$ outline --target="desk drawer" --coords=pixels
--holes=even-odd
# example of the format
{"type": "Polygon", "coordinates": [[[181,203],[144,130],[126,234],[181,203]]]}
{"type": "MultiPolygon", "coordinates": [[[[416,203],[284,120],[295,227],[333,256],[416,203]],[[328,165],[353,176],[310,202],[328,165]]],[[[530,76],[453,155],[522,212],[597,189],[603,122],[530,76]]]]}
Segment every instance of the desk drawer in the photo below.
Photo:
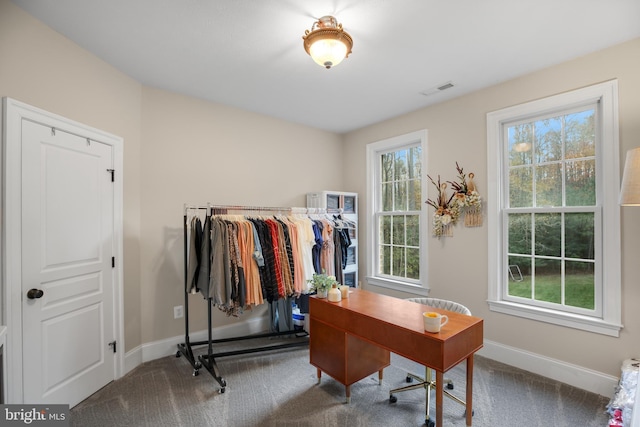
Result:
{"type": "Polygon", "coordinates": [[[353,336],[311,317],[310,326],[310,363],[344,385],[350,385],[372,374],[382,370],[390,364],[390,355],[389,351],[353,336]]]}

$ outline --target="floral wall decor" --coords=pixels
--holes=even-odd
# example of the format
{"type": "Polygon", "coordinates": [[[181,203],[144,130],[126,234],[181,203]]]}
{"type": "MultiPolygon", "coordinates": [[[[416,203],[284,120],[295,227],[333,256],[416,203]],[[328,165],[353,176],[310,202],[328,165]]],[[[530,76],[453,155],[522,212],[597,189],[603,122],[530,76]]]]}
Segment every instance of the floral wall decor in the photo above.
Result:
{"type": "Polygon", "coordinates": [[[432,223],[434,236],[439,238],[443,236],[453,236],[453,226],[457,223],[460,213],[460,205],[457,203],[451,203],[455,193],[448,197],[446,191],[447,185],[446,183],[442,183],[439,174],[437,184],[428,174],[427,176],[438,191],[438,196],[435,202],[429,198],[426,203],[436,209],[434,214],[432,223]]]}
{"type": "Polygon", "coordinates": [[[458,181],[448,181],[454,191],[449,197],[447,194],[447,183],[442,183],[439,174],[437,182],[427,174],[427,176],[431,182],[437,189],[438,195],[436,201],[429,199],[425,202],[435,209],[432,223],[433,231],[433,235],[439,238],[444,236],[449,237],[453,237],[453,228],[457,223],[461,215],[464,215],[464,223],[466,227],[477,227],[482,225],[483,220],[482,213],[481,198],[473,181],[474,173],[465,174],[462,167],[461,168],[456,161],[456,168],[458,172],[458,181]]]}
{"type": "Polygon", "coordinates": [[[468,174],[468,179],[462,168],[456,163],[456,168],[458,172],[458,182],[450,182],[455,192],[454,201],[460,205],[459,209],[464,215],[464,225],[467,227],[478,227],[482,225],[483,219],[482,213],[481,198],[478,192],[474,181],[473,180],[474,176],[473,172],[468,174]]]}

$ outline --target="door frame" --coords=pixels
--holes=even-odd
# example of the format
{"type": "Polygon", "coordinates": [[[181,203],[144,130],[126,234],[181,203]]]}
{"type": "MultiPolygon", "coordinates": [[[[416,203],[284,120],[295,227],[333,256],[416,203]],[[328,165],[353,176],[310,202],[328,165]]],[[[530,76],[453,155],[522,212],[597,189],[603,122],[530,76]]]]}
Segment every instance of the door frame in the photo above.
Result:
{"type": "Polygon", "coordinates": [[[22,258],[21,225],[22,214],[21,197],[22,178],[21,145],[21,126],[24,119],[36,122],[62,131],[71,133],[112,146],[113,152],[113,164],[115,169],[113,216],[114,221],[113,240],[113,253],[116,259],[114,271],[114,302],[113,306],[114,332],[118,345],[113,368],[116,380],[123,375],[124,360],[123,279],[123,139],[119,137],[15,100],[5,96],[3,100],[3,113],[2,133],[3,147],[0,164],[3,170],[0,179],[2,191],[2,245],[0,250],[2,263],[1,286],[1,322],[6,328],[6,348],[4,352],[6,359],[5,386],[6,403],[17,404],[23,403],[24,394],[22,352],[22,274],[21,270],[22,258]]]}

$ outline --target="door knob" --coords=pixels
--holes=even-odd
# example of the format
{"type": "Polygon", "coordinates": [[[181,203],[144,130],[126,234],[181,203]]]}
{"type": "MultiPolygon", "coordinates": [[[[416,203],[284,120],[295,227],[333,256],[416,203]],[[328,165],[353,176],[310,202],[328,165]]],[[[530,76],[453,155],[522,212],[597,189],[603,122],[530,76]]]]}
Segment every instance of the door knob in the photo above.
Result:
{"type": "Polygon", "coordinates": [[[44,293],[43,290],[39,289],[31,288],[27,293],[27,297],[30,299],[37,299],[42,297],[44,293]]]}

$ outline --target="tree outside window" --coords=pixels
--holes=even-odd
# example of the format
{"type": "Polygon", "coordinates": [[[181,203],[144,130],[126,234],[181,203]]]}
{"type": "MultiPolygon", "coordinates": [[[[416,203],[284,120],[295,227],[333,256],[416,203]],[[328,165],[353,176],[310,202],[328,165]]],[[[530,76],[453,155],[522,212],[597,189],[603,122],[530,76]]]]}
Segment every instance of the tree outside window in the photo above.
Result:
{"type": "Polygon", "coordinates": [[[367,195],[367,230],[369,242],[367,246],[367,281],[371,284],[419,294],[426,294],[426,258],[427,209],[422,192],[426,175],[424,168],[424,158],[426,143],[426,130],[378,141],[367,145],[368,190],[367,195]]]}
{"type": "Polygon", "coordinates": [[[422,177],[422,151],[420,145],[383,154],[380,157],[381,181],[380,179],[381,209],[379,216],[380,239],[379,248],[380,260],[379,273],[385,275],[418,280],[420,276],[420,249],[419,245],[420,225],[419,217],[422,201],[421,183],[422,177]]]}
{"type": "Polygon", "coordinates": [[[509,162],[509,196],[507,209],[508,261],[510,272],[506,292],[507,296],[528,299],[533,303],[539,302],[594,311],[596,286],[595,274],[596,158],[596,106],[591,106],[580,110],[514,124],[505,124],[509,162]]]}
{"type": "Polygon", "coordinates": [[[488,302],[491,310],[507,314],[618,337],[621,324],[620,209],[618,200],[620,183],[617,80],[606,82],[487,113],[487,179],[489,183],[487,199],[488,253],[488,302]]]}

